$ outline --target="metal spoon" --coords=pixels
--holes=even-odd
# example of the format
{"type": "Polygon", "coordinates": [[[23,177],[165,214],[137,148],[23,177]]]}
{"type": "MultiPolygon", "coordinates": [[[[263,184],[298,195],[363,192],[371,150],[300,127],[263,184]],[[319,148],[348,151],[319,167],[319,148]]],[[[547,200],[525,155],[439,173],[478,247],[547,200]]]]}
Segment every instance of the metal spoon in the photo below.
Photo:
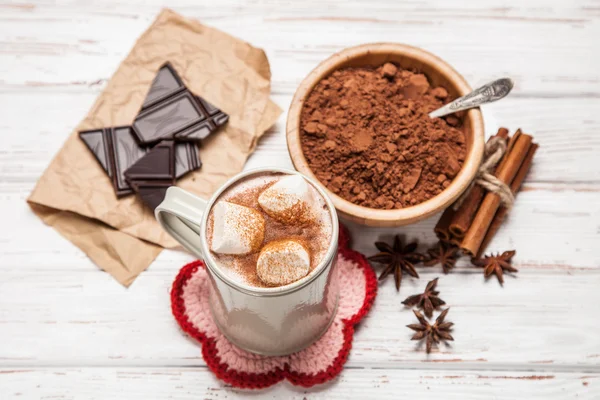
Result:
{"type": "Polygon", "coordinates": [[[510,93],[514,85],[513,81],[509,78],[501,78],[478,88],[466,95],[457,99],[430,113],[428,117],[433,118],[440,117],[459,111],[472,108],[477,107],[483,104],[493,102],[503,98],[510,93]]]}

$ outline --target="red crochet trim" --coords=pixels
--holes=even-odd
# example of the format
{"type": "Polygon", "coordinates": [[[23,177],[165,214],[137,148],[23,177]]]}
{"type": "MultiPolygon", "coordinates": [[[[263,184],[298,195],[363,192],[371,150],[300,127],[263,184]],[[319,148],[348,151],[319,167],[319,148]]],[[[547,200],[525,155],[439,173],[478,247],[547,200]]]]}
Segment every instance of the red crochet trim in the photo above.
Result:
{"type": "Polygon", "coordinates": [[[171,295],[172,312],[182,330],[202,344],[202,355],[210,370],[221,380],[236,387],[243,388],[259,389],[268,387],[284,379],[289,380],[292,384],[305,387],[309,387],[326,382],[333,379],[341,372],[351,350],[354,328],[370,310],[377,293],[377,280],[374,272],[363,255],[349,248],[350,237],[346,228],[340,224],[339,251],[344,257],[356,263],[364,272],[366,283],[366,293],[364,302],[360,310],[350,318],[343,320],[344,345],[333,362],[327,369],[315,375],[301,374],[291,371],[286,363],[284,370],[279,368],[267,373],[260,374],[248,373],[240,373],[229,368],[228,364],[222,363],[217,354],[215,340],[206,336],[203,332],[196,328],[188,319],[182,295],[186,283],[199,268],[204,268],[203,261],[194,261],[184,266],[178,274],[172,286],[171,295]]]}

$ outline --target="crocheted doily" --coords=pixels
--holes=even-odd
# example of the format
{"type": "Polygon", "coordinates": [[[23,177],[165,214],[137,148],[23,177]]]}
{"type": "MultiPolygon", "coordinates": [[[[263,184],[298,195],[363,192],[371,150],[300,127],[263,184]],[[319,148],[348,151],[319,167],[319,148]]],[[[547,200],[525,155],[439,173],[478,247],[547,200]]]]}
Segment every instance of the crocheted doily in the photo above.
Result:
{"type": "Polygon", "coordinates": [[[184,266],[174,281],[171,293],[172,312],[183,331],[191,336],[202,344],[202,355],[208,366],[218,378],[231,385],[241,388],[265,388],[285,379],[296,385],[308,387],[330,381],[341,372],[351,349],[354,327],[368,312],[375,298],[377,290],[377,281],[374,273],[363,255],[349,248],[349,236],[347,230],[340,225],[338,265],[341,292],[336,316],[328,331],[316,342],[302,351],[286,356],[273,357],[257,355],[238,348],[227,340],[214,323],[208,304],[208,277],[202,262],[196,261],[184,266]]]}

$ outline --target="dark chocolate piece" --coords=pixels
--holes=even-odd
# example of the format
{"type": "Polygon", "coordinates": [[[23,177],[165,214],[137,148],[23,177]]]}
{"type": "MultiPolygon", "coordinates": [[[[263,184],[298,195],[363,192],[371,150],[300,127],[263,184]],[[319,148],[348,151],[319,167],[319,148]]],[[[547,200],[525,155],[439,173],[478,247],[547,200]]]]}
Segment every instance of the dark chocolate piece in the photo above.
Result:
{"type": "Polygon", "coordinates": [[[185,130],[176,134],[175,138],[181,138],[181,140],[201,140],[207,137],[208,135],[222,126],[229,120],[229,116],[202,98],[197,96],[196,99],[207,117],[206,121],[198,125],[197,127],[185,130]]]}
{"type": "Polygon", "coordinates": [[[133,127],[140,142],[144,144],[148,144],[165,139],[172,139],[179,133],[186,130],[197,131],[198,129],[208,134],[210,127],[206,126],[206,115],[200,107],[194,97],[188,92],[184,91],[168,98],[140,112],[133,123],[133,127]]]}
{"type": "Polygon", "coordinates": [[[166,62],[159,70],[151,85],[150,89],[142,106],[142,109],[148,108],[153,105],[185,89],[184,85],[180,78],[170,64],[166,62]]]}
{"type": "Polygon", "coordinates": [[[203,99],[192,94],[185,86],[180,78],[170,64],[166,63],[161,67],[152,83],[141,110],[132,127],[127,126],[101,129],[79,132],[80,137],[109,176],[118,198],[133,192],[129,181],[163,180],[179,178],[192,171],[201,167],[201,163],[196,145],[191,142],[203,139],[228,121],[229,116],[203,99]],[[171,161],[169,170],[156,163],[171,161]],[[182,143],[161,143],[164,139],[177,141],[182,143]],[[137,164],[147,153],[150,157],[142,163],[137,164]],[[149,152],[148,145],[159,144],[149,152]],[[164,175],[155,175],[159,169],[164,175]],[[172,155],[165,158],[164,151],[172,155]]]}
{"type": "Polygon", "coordinates": [[[183,84],[180,78],[170,64],[166,63],[160,69],[151,87],[140,112],[133,123],[133,129],[139,142],[143,144],[151,144],[164,139],[173,139],[177,141],[198,141],[203,139],[223,125],[228,121],[229,116],[203,99],[193,95],[183,84]]]}
{"type": "Polygon", "coordinates": [[[117,195],[125,195],[131,193],[131,189],[126,181],[124,172],[132,165],[142,158],[143,158],[147,151],[147,149],[140,147],[136,141],[129,126],[113,129],[112,139],[114,152],[117,188],[118,190],[117,195]]]}
{"type": "Polygon", "coordinates": [[[80,137],[95,156],[98,161],[110,178],[116,194],[118,198],[131,193],[132,191],[125,179],[124,173],[128,168],[145,155],[146,150],[138,145],[129,126],[109,128],[78,132],[80,137]]]}
{"type": "Polygon", "coordinates": [[[107,174],[111,179],[113,175],[113,164],[111,161],[111,152],[108,138],[109,134],[105,132],[105,129],[100,129],[98,130],[92,130],[79,132],[80,139],[83,141],[95,157],[107,174]]]}
{"type": "Polygon", "coordinates": [[[175,163],[176,155],[175,142],[167,140],[161,142],[153,148],[142,158],[128,169],[125,174],[130,185],[143,202],[153,210],[160,204],[164,198],[167,188],[175,184],[175,163]]]}
{"type": "Polygon", "coordinates": [[[176,156],[175,163],[175,176],[177,180],[182,177],[189,172],[199,169],[203,165],[199,157],[198,149],[195,143],[189,142],[184,143],[176,143],[175,147],[176,151],[175,156],[176,156]]]}
{"type": "MultiPolygon", "coordinates": [[[[147,153],[149,149],[138,146],[129,126],[113,128],[107,128],[80,132],[79,136],[90,150],[109,177],[118,197],[133,193],[124,173],[147,153]]],[[[199,158],[197,146],[192,142],[175,143],[175,175],[177,179],[192,171],[200,168],[202,164],[199,158]]]]}
{"type": "Polygon", "coordinates": [[[132,181],[132,187],[143,202],[153,211],[164,199],[167,189],[173,185],[171,182],[160,180],[152,180],[144,181],[141,180],[137,181],[132,181]]]}
{"type": "Polygon", "coordinates": [[[124,174],[128,182],[136,180],[171,180],[174,184],[175,176],[175,143],[170,140],[163,140],[147,152],[145,156],[141,158],[127,169],[124,174]]]}

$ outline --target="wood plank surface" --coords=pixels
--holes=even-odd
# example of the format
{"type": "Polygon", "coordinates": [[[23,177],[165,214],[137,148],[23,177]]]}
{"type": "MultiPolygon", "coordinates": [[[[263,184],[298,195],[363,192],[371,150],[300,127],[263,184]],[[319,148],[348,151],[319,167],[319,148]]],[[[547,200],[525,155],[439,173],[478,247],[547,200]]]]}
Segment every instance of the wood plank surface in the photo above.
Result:
{"type": "MultiPolygon", "coordinates": [[[[515,91],[507,98],[484,109],[500,125],[533,133],[541,146],[533,168],[509,218],[489,248],[496,251],[517,248],[515,263],[520,272],[502,287],[462,260],[454,273],[443,277],[438,269],[419,269],[421,280],[405,279],[399,295],[390,281],[383,283],[372,311],[358,329],[347,368],[336,382],[306,391],[285,383],[261,393],[236,390],[216,380],[201,358],[198,345],[181,333],[171,316],[168,299],[170,285],[178,269],[193,258],[184,252],[166,251],[126,290],[98,268],[79,250],[43,224],[30,211],[24,201],[48,163],[91,106],[123,58],[165,3],[159,0],[83,1],[0,1],[0,244],[0,399],[74,399],[199,398],[216,399],[246,397],[283,398],[419,398],[476,399],[485,398],[600,399],[600,344],[597,305],[600,301],[600,135],[600,2],[593,0],[508,1],[378,0],[225,0],[217,2],[182,0],[169,7],[265,49],[271,63],[273,100],[286,110],[297,86],[311,69],[334,52],[356,44],[381,41],[403,42],[428,49],[453,65],[474,86],[503,75],[516,79],[515,91]],[[455,342],[427,355],[412,341],[406,325],[415,317],[399,303],[438,275],[443,299],[452,307],[448,319],[456,323],[455,342]]],[[[424,248],[433,242],[434,218],[401,229],[375,229],[350,225],[357,250],[371,255],[374,241],[399,232],[418,239],[424,248]]],[[[246,166],[291,166],[285,146],[285,114],[262,140],[246,166]]]]}
{"type": "Polygon", "coordinates": [[[552,398],[590,400],[597,399],[600,392],[600,374],[529,372],[485,372],[448,369],[413,371],[347,368],[338,380],[333,383],[310,389],[296,388],[285,382],[261,392],[236,389],[220,383],[204,368],[149,368],[145,369],[127,368],[74,368],[0,369],[0,388],[5,395],[4,400],[20,400],[24,398],[74,400],[82,398],[127,400],[144,399],[196,399],[214,400],[248,398],[275,399],[346,399],[350,398],[371,399],[375,396],[379,399],[424,399],[471,400],[489,398],[500,400],[511,400],[518,398],[546,400],[552,398]]]}
{"type": "MultiPolygon", "coordinates": [[[[531,370],[540,367],[551,370],[600,372],[600,337],[597,333],[596,311],[600,293],[590,282],[598,282],[600,271],[554,266],[543,268],[523,268],[514,276],[506,276],[504,288],[494,279],[485,281],[481,269],[463,268],[447,276],[425,268],[419,269],[421,279],[404,278],[400,293],[396,293],[392,281],[381,285],[375,305],[357,331],[348,365],[355,367],[412,369],[426,367],[431,363],[483,370],[531,370]],[[440,276],[439,287],[442,298],[451,308],[447,319],[455,323],[453,334],[455,341],[426,355],[419,343],[410,341],[412,332],[404,326],[417,321],[412,313],[401,304],[406,297],[420,292],[428,281],[440,276]]],[[[4,272],[0,288],[0,341],[7,344],[0,349],[0,364],[13,367],[42,366],[188,366],[205,365],[197,344],[181,333],[171,314],[169,302],[169,290],[178,266],[174,264],[170,271],[150,271],[135,282],[128,291],[114,284],[110,276],[96,273],[92,268],[67,274],[56,271],[4,272]]]]}
{"type": "MultiPolygon", "coordinates": [[[[588,183],[600,189],[600,169],[597,162],[597,156],[600,152],[600,135],[594,134],[600,130],[600,99],[572,99],[568,100],[548,98],[534,99],[508,98],[485,108],[486,115],[492,115],[497,122],[513,131],[520,127],[534,135],[541,145],[526,182],[564,183],[588,183]]],[[[0,189],[4,192],[29,193],[42,172],[70,133],[89,110],[98,93],[94,89],[81,93],[65,93],[44,89],[32,96],[32,92],[20,87],[12,92],[4,93],[0,89],[0,104],[11,118],[0,121],[1,131],[13,133],[3,136],[4,147],[0,153],[0,189]],[[35,119],[28,119],[22,110],[29,110],[37,115],[35,119]],[[27,126],[23,125],[27,118],[27,126]]],[[[277,123],[262,139],[248,166],[275,165],[291,167],[285,139],[285,118],[281,117],[277,123]]],[[[291,95],[277,95],[272,98],[286,111],[291,99],[291,95]]]]}
{"type": "MultiPolygon", "coordinates": [[[[534,183],[528,183],[518,197],[514,208],[489,247],[490,252],[516,248],[518,252],[515,262],[518,267],[524,269],[543,269],[558,267],[569,269],[584,269],[600,271],[600,252],[598,248],[600,229],[600,188],[590,184],[573,185],[534,183]]],[[[0,198],[0,219],[8,226],[20,226],[14,230],[0,230],[0,246],[4,248],[0,270],[19,271],[41,270],[46,271],[88,271],[97,269],[77,248],[65,244],[65,240],[52,229],[42,224],[24,202],[28,191],[16,192],[4,191],[0,198]]],[[[401,228],[369,228],[347,223],[354,233],[354,248],[367,255],[372,254],[375,250],[373,242],[381,238],[389,240],[391,235],[398,232],[421,241],[423,250],[435,243],[433,227],[438,220],[436,216],[419,223],[401,228]]],[[[157,270],[171,270],[192,257],[178,252],[165,251],[150,268],[147,273],[157,270]]],[[[273,165],[273,159],[254,163],[253,159],[249,164],[273,165]]]]}

